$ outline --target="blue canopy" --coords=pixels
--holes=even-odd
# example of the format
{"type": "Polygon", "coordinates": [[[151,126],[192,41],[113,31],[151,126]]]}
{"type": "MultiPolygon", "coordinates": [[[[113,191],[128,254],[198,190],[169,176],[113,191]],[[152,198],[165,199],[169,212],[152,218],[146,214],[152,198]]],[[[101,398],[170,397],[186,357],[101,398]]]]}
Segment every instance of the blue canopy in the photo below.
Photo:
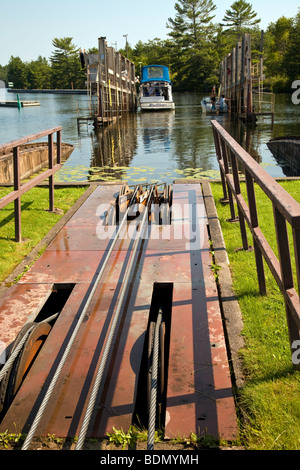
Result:
{"type": "Polygon", "coordinates": [[[161,65],[149,65],[147,66],[143,66],[142,69],[142,75],[140,83],[155,81],[166,81],[170,83],[171,83],[169,75],[169,71],[168,67],[161,65]]]}

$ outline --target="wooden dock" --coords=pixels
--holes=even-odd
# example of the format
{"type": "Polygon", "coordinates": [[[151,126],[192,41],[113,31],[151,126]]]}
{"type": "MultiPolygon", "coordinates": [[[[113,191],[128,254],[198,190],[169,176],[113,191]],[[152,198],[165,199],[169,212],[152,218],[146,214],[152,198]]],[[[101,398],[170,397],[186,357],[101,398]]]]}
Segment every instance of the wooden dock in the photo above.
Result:
{"type": "MultiPolygon", "coordinates": [[[[101,126],[115,122],[118,119],[125,113],[134,111],[137,107],[136,94],[135,64],[127,58],[107,45],[105,38],[102,37],[98,39],[98,53],[91,53],[81,52],[81,59],[82,67],[85,68],[87,77],[87,93],[89,97],[90,119],[94,119],[96,126],[101,126]]],[[[88,119],[79,117],[78,122],[88,119]]]]}
{"type": "Polygon", "coordinates": [[[21,107],[38,106],[41,104],[37,101],[22,101],[18,102],[17,100],[7,100],[9,101],[4,101],[0,102],[0,107],[17,107],[20,105],[21,107]]]}
{"type": "Polygon", "coordinates": [[[263,51],[263,31],[261,38],[261,46],[259,63],[253,63],[251,51],[251,37],[248,33],[243,35],[242,41],[237,44],[221,63],[220,78],[220,95],[224,94],[228,105],[229,113],[235,115],[245,123],[255,123],[258,116],[270,116],[273,124],[274,116],[275,95],[264,91],[263,84],[264,80],[263,51]]]}

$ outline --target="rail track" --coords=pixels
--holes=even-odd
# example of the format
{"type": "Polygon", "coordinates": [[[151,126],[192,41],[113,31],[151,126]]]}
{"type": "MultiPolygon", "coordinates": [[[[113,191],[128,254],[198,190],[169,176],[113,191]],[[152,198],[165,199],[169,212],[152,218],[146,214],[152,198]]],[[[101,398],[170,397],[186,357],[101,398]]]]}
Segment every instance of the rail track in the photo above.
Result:
{"type": "MultiPolygon", "coordinates": [[[[21,450],[29,450],[36,436],[54,433],[59,436],[78,436],[76,450],[82,450],[88,437],[104,437],[113,426],[127,428],[132,424],[148,429],[148,449],[153,451],[155,429],[165,429],[166,437],[180,433],[201,432],[199,423],[212,415],[211,433],[235,433],[235,424],[232,418],[224,425],[220,424],[218,405],[213,402],[219,394],[219,387],[210,388],[215,379],[216,365],[222,360],[218,381],[230,389],[230,377],[225,346],[222,342],[222,324],[214,298],[216,291],[210,272],[208,278],[209,286],[205,285],[208,261],[201,266],[205,257],[209,260],[209,248],[203,249],[203,239],[197,248],[187,249],[187,240],[174,235],[176,224],[195,234],[200,220],[206,218],[195,209],[200,196],[192,185],[183,188],[179,185],[175,192],[176,205],[174,201],[174,189],[167,185],[149,184],[141,186],[104,187],[95,192],[58,235],[42,256],[15,287],[5,305],[16,303],[31,312],[14,341],[8,345],[8,359],[0,371],[0,431],[15,426],[27,435],[21,450]],[[215,358],[211,339],[218,329],[218,352],[215,358]],[[187,217],[177,208],[188,201],[191,213],[187,217]],[[206,364],[205,372],[194,372],[199,359],[206,364]],[[199,351],[199,328],[206,331],[200,338],[205,344],[204,350],[199,351]],[[24,300],[31,293],[29,308],[24,300]],[[208,390],[210,399],[204,398],[208,390]],[[169,237],[161,236],[165,231],[169,237]],[[191,416],[187,419],[187,409],[191,416]]],[[[232,413],[233,400],[230,395],[223,398],[226,421],[232,413]]]]}

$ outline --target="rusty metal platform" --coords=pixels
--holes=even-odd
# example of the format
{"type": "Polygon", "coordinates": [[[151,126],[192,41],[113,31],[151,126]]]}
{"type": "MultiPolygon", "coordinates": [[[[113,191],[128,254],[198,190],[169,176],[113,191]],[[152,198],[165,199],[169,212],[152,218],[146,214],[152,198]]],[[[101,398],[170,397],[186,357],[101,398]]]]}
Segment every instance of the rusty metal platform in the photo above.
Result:
{"type": "MultiPolygon", "coordinates": [[[[154,283],[171,283],[173,287],[166,409],[165,438],[186,437],[192,432],[198,435],[208,434],[231,441],[237,438],[238,430],[233,393],[217,289],[213,273],[204,203],[200,184],[173,184],[172,225],[151,226],[139,252],[135,273],[122,309],[122,315],[113,343],[109,362],[105,371],[105,380],[98,398],[88,436],[103,437],[114,428],[128,429],[132,421],[154,283]]],[[[45,343],[0,425],[0,431],[27,432],[30,427],[63,352],[66,342],[74,329],[96,275],[100,270],[110,243],[109,230],[106,234],[101,219],[106,204],[113,202],[120,189],[118,185],[98,187],[64,227],[32,267],[0,302],[0,340],[9,346],[24,322],[32,321],[49,296],[54,284],[72,284],[74,287],[45,343]]],[[[109,264],[93,298],[50,400],[38,430],[39,435],[54,434],[62,437],[78,435],[84,415],[124,277],[126,264],[131,256],[131,239],[119,239],[112,252],[109,264]]]]}

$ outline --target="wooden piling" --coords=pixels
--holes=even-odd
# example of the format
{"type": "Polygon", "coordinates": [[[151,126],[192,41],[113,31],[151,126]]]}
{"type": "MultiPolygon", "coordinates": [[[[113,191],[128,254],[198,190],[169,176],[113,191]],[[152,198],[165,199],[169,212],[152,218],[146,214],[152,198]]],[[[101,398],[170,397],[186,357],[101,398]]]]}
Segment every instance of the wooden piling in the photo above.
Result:
{"type": "Polygon", "coordinates": [[[118,52],[112,47],[108,47],[105,38],[102,37],[98,39],[98,53],[89,54],[84,52],[83,54],[87,75],[87,91],[90,101],[90,113],[94,118],[97,126],[113,123],[125,113],[134,111],[136,107],[135,64],[118,52]]]}
{"type": "Polygon", "coordinates": [[[263,69],[263,53],[262,49],[263,39],[263,30],[262,32],[260,61],[256,64],[252,64],[251,41],[251,37],[249,33],[244,34],[241,42],[239,42],[223,60],[220,67],[220,93],[225,95],[228,106],[229,113],[236,116],[246,123],[255,123],[257,120],[257,116],[270,116],[273,124],[274,116],[274,109],[275,97],[273,93],[266,93],[263,89],[263,82],[264,78],[263,69]],[[271,99],[265,101],[265,95],[270,95],[271,99]],[[266,105],[272,109],[265,111],[266,105]]]}

